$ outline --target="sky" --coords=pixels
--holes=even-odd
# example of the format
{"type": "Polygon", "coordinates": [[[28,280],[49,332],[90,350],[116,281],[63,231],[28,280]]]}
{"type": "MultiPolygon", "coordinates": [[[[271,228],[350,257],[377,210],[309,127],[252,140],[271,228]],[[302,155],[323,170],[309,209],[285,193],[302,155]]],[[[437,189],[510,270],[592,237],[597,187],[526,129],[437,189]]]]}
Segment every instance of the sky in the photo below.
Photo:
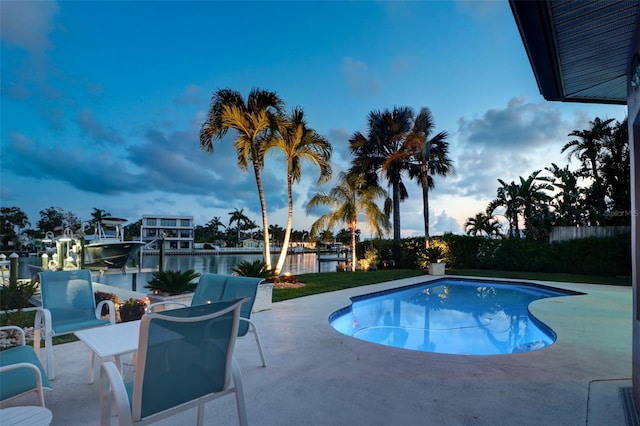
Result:
{"type": "MultiPolygon", "coordinates": [[[[57,206],[89,221],[94,207],[134,222],[149,214],[192,216],[196,225],[204,225],[216,216],[226,225],[233,210],[240,209],[256,223],[262,223],[254,173],[240,171],[233,147],[234,131],[214,143],[214,154],[207,154],[199,146],[199,131],[206,118],[211,97],[216,90],[230,88],[246,97],[252,88],[276,92],[285,102],[287,111],[301,106],[308,124],[333,145],[332,165],[335,177],[350,166],[349,139],[357,130],[366,135],[367,115],[373,111],[405,106],[430,109],[435,122],[434,133],[446,130],[456,175],[435,179],[436,188],[430,192],[430,234],[464,233],[464,223],[494,200],[500,179],[509,182],[554,164],[574,166],[561,151],[571,131],[586,129],[595,117],[623,120],[627,114],[624,106],[547,102],[542,98],[507,1],[256,1],[135,1],[0,1],[0,206],[22,208],[34,228],[42,210],[57,206]]],[[[268,154],[263,172],[269,223],[286,226],[286,167],[281,154],[268,154]]],[[[303,179],[295,185],[293,229],[308,230],[320,213],[306,215],[306,202],[318,191],[328,191],[336,181],[317,187],[318,170],[309,165],[303,168],[303,179]]],[[[410,197],[400,205],[402,237],[424,235],[420,186],[406,179],[410,197]]],[[[367,226],[361,225],[363,237],[371,236],[367,226]]]]}

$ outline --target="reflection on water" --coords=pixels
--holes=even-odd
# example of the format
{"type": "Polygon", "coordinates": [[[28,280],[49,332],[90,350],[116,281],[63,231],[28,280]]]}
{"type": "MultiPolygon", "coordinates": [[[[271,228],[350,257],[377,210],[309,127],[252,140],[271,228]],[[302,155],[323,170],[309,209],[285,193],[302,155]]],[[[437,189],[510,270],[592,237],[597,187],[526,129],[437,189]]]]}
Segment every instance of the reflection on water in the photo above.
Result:
{"type": "Polygon", "coordinates": [[[407,349],[448,354],[490,355],[524,352],[543,348],[555,342],[555,333],[528,313],[528,305],[536,300],[548,297],[566,296],[568,293],[531,286],[496,284],[490,282],[455,280],[451,279],[437,283],[402,288],[389,292],[368,295],[354,298],[351,306],[335,313],[330,319],[334,328],[347,335],[374,343],[407,349]]]}
{"type": "MultiPolygon", "coordinates": [[[[240,262],[244,260],[251,262],[263,259],[262,254],[227,254],[223,255],[191,255],[165,256],[165,270],[184,270],[191,269],[201,273],[231,274],[234,267],[240,262]]],[[[295,275],[300,274],[318,272],[318,264],[315,253],[288,254],[282,273],[289,272],[295,275]]],[[[118,272],[105,275],[97,279],[102,283],[130,290],[132,281],[131,275],[124,275],[118,272]]],[[[41,259],[37,257],[20,257],[19,262],[19,277],[27,279],[30,275],[27,264],[40,265],[41,259]]],[[[142,269],[158,269],[159,256],[145,255],[142,259],[142,269]]],[[[151,272],[137,273],[137,291],[144,291],[144,286],[151,278],[151,272]]],[[[320,272],[327,272],[334,271],[338,262],[320,262],[320,272]]],[[[272,260],[273,266],[278,261],[275,255],[272,260]]]]}

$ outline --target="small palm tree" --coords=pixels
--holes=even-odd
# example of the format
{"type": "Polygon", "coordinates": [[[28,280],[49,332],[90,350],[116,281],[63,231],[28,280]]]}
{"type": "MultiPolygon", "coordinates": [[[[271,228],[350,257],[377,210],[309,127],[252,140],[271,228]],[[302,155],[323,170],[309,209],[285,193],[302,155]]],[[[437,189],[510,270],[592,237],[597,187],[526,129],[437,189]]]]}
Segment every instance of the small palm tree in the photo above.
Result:
{"type": "Polygon", "coordinates": [[[152,274],[152,278],[145,287],[155,292],[164,293],[171,295],[176,295],[191,291],[194,291],[197,286],[197,282],[192,282],[197,278],[199,278],[201,274],[196,272],[192,269],[184,271],[173,271],[169,270],[163,271],[157,271],[152,274]]]}
{"type": "Polygon", "coordinates": [[[265,262],[259,259],[252,262],[244,260],[238,263],[232,270],[233,273],[239,276],[252,277],[264,278],[270,280],[275,276],[272,270],[268,269],[265,262]]]}
{"type": "Polygon", "coordinates": [[[351,234],[351,270],[356,271],[356,233],[358,226],[358,216],[362,214],[376,236],[380,237],[391,228],[388,216],[381,211],[376,202],[381,199],[388,205],[390,201],[386,191],[381,187],[368,185],[365,178],[362,174],[348,174],[340,172],[336,186],[332,188],[328,194],[320,193],[314,195],[307,205],[307,214],[312,209],[319,206],[329,207],[330,211],[319,218],[313,223],[310,233],[312,237],[316,235],[323,230],[333,228],[337,225],[346,224],[351,234]]]}

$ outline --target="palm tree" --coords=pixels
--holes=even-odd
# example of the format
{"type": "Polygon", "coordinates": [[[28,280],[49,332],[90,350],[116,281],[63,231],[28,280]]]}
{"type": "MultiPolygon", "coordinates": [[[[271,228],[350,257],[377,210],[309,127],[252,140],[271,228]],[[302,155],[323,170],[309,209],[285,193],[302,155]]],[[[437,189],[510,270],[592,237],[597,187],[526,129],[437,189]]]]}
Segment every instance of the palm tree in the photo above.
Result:
{"type": "Polygon", "coordinates": [[[280,137],[274,138],[269,142],[269,148],[278,148],[284,153],[287,163],[287,191],[288,215],[282,248],[274,272],[279,275],[284,265],[291,233],[293,218],[293,206],[292,187],[294,182],[299,182],[302,175],[302,163],[306,161],[318,167],[320,171],[317,183],[321,184],[328,181],[332,175],[331,162],[332,147],[328,140],[320,135],[314,130],[309,128],[304,118],[303,109],[295,108],[287,120],[283,121],[279,133],[280,137]]]}
{"type": "Polygon", "coordinates": [[[553,162],[550,167],[544,168],[551,173],[552,185],[559,191],[554,195],[553,204],[555,208],[555,225],[573,226],[581,224],[583,220],[581,201],[581,195],[582,191],[577,186],[577,177],[575,173],[570,170],[568,164],[562,169],[553,162]]]}
{"type": "Polygon", "coordinates": [[[498,182],[502,185],[497,190],[497,198],[491,201],[488,205],[486,210],[487,216],[493,216],[496,209],[500,207],[504,207],[505,211],[504,215],[508,222],[509,228],[508,237],[514,237],[519,238],[520,234],[518,220],[518,211],[520,207],[518,196],[518,188],[514,181],[508,184],[504,181],[498,178],[498,182]]]}
{"type": "Polygon", "coordinates": [[[275,92],[265,91],[253,88],[248,96],[246,104],[239,92],[228,89],[222,89],[215,92],[212,97],[207,119],[203,124],[200,131],[200,147],[210,154],[214,151],[213,139],[223,139],[229,129],[236,130],[237,136],[234,144],[237,154],[238,165],[242,171],[246,171],[250,162],[254,172],[259,196],[262,216],[264,246],[263,250],[264,260],[268,269],[271,269],[271,259],[268,230],[268,222],[266,204],[261,174],[264,163],[265,143],[270,139],[277,128],[282,115],[284,103],[275,92]]]}
{"type": "Polygon", "coordinates": [[[613,221],[623,225],[629,225],[630,220],[631,204],[630,156],[628,126],[628,119],[625,118],[622,122],[617,122],[613,129],[611,137],[607,141],[605,145],[606,150],[602,157],[601,168],[601,175],[603,179],[603,184],[606,195],[609,200],[609,210],[619,213],[610,216],[613,221]]]}
{"type": "Polygon", "coordinates": [[[500,235],[500,223],[492,216],[490,216],[483,212],[479,212],[473,217],[468,218],[464,225],[467,235],[482,235],[483,231],[489,237],[493,235],[498,236],[500,235]]]}
{"type": "Polygon", "coordinates": [[[312,225],[310,233],[312,237],[326,229],[333,228],[339,224],[346,224],[351,233],[351,270],[355,272],[357,259],[356,252],[356,232],[358,228],[358,218],[361,213],[375,235],[380,237],[390,229],[389,217],[381,211],[376,203],[378,199],[388,199],[387,192],[379,186],[373,186],[367,183],[365,177],[361,174],[348,174],[341,172],[338,177],[338,181],[328,194],[318,193],[312,197],[307,206],[307,214],[312,209],[319,206],[327,206],[331,210],[318,218],[312,225]]]}
{"type": "MultiPolygon", "coordinates": [[[[409,163],[409,178],[416,178],[422,189],[423,205],[423,216],[425,232],[425,248],[429,249],[429,190],[435,187],[433,175],[446,176],[454,173],[453,163],[449,157],[449,146],[446,140],[448,136],[447,132],[441,132],[430,138],[434,124],[430,110],[423,107],[414,121],[412,132],[406,138],[403,150],[398,153],[398,157],[406,159],[409,163]]],[[[393,161],[391,157],[387,161],[393,161]]]]}
{"type": "Polygon", "coordinates": [[[241,226],[245,226],[252,221],[244,214],[244,209],[235,208],[234,212],[227,212],[230,216],[229,223],[230,228],[234,222],[236,223],[237,237],[237,244],[241,243],[240,242],[240,234],[241,226]]]}
{"type": "MultiPolygon", "coordinates": [[[[378,186],[378,173],[385,176],[392,191],[393,229],[394,240],[400,240],[401,225],[400,220],[400,202],[408,198],[408,192],[402,180],[402,174],[408,167],[405,159],[394,157],[394,161],[387,161],[394,154],[402,150],[404,139],[411,130],[411,124],[413,117],[413,110],[409,107],[394,107],[393,111],[371,111],[368,117],[368,138],[357,131],[349,140],[351,152],[354,156],[350,172],[365,175],[367,185],[378,186]]],[[[388,211],[388,206],[384,209],[388,211]]]]}
{"type": "Polygon", "coordinates": [[[582,167],[579,172],[585,177],[589,177],[593,179],[592,191],[592,202],[596,211],[596,215],[595,220],[604,213],[606,206],[606,201],[604,188],[602,178],[599,172],[600,162],[606,141],[611,137],[612,131],[610,124],[614,119],[602,120],[596,116],[595,120],[590,122],[591,128],[586,130],[574,130],[567,136],[573,136],[577,137],[564,145],[561,150],[561,154],[568,150],[568,159],[575,157],[582,162],[582,167]]]}
{"type": "MultiPolygon", "coordinates": [[[[105,210],[93,207],[93,212],[91,212],[91,216],[92,218],[89,224],[91,228],[95,228],[95,226],[103,220],[103,218],[111,216],[111,214],[105,210]]],[[[90,231],[93,232],[95,231],[90,231]]]]}

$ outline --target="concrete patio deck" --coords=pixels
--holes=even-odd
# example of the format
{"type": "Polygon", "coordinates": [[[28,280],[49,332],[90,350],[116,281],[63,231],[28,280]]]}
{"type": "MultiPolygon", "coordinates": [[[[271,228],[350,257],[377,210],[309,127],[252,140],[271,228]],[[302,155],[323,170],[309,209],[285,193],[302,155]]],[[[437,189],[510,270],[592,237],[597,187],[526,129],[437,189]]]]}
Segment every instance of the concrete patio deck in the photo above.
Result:
{"type": "MultiPolygon", "coordinates": [[[[556,283],[541,284],[583,292],[587,295],[547,299],[534,302],[530,310],[557,333],[557,342],[546,349],[512,355],[484,356],[446,355],[396,349],[359,341],[336,332],[328,323],[328,315],[349,304],[351,296],[424,281],[435,277],[425,276],[274,303],[272,309],[254,314],[265,350],[268,366],[262,369],[253,336],[237,340],[236,356],[242,368],[249,424],[266,426],[297,425],[564,425],[614,426],[627,424],[619,389],[631,387],[631,335],[632,295],[630,287],[556,283]]],[[[99,384],[87,384],[89,351],[81,341],[55,346],[57,377],[52,383],[54,390],[45,392],[46,406],[53,411],[53,425],[93,425],[99,422],[99,384]]],[[[205,424],[238,425],[234,398],[229,396],[207,404],[205,424]]],[[[195,409],[158,423],[163,425],[195,424],[195,409]]],[[[10,405],[34,405],[35,396],[26,396],[10,405]]]]}

